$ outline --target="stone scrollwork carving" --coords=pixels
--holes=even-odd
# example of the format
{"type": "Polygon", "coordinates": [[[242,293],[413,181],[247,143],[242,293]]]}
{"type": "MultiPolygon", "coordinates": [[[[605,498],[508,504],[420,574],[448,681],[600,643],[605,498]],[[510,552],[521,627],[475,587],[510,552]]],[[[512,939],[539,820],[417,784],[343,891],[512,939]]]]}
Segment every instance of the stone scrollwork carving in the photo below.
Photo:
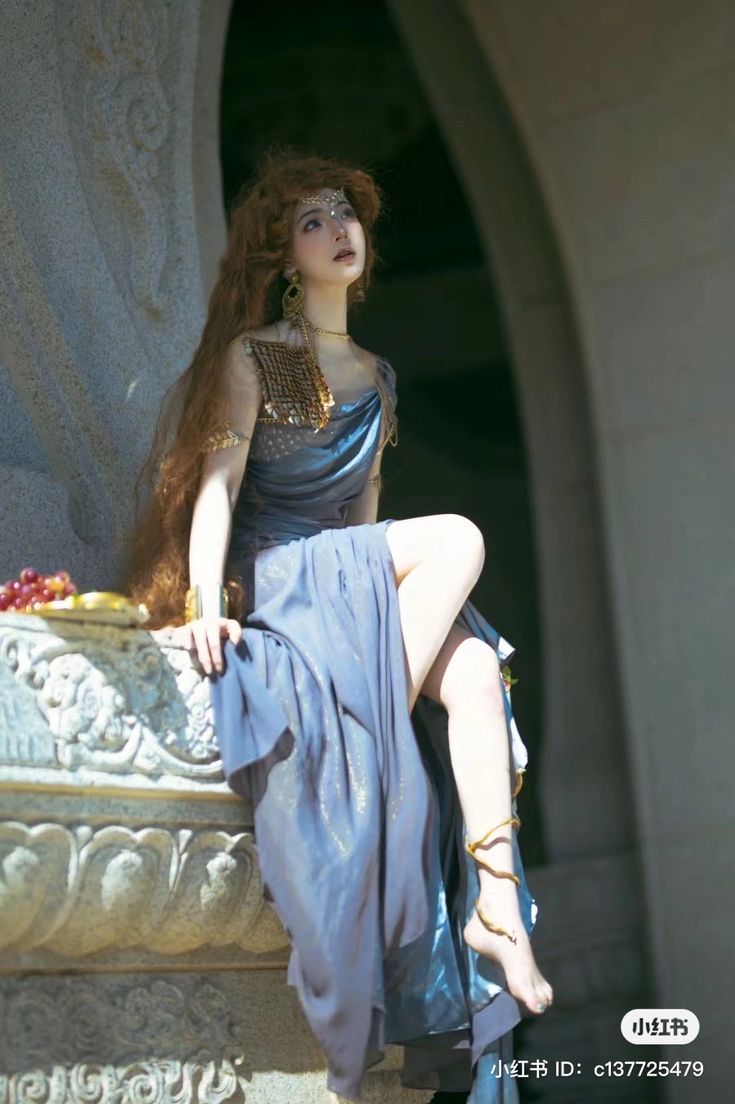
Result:
{"type": "Polygon", "coordinates": [[[71,829],[51,822],[30,827],[19,822],[0,823],[0,870],[3,882],[0,897],[0,951],[24,951],[42,947],[75,959],[108,948],[141,947],[170,956],[201,947],[235,945],[257,953],[284,947],[288,939],[265,900],[255,848],[248,833],[232,835],[220,830],[198,831],[146,828],[136,831],[120,826],[107,826],[94,830],[86,826],[71,829]]]}
{"type": "Polygon", "coordinates": [[[163,88],[161,72],[171,46],[169,5],[162,0],[84,0],[76,14],[76,39],[88,47],[81,55],[82,66],[81,78],[85,83],[79,130],[85,140],[78,155],[92,158],[90,178],[108,182],[113,193],[122,197],[126,218],[125,230],[131,253],[127,263],[132,291],[138,302],[155,315],[165,307],[162,279],[167,256],[169,234],[163,192],[162,154],[172,126],[172,111],[163,88]]]}
{"type": "Polygon", "coordinates": [[[226,1060],[219,1062],[142,1061],[119,1067],[89,1063],[78,1064],[69,1069],[55,1065],[50,1073],[38,1070],[7,1076],[0,1073],[0,1104],[108,1104],[113,1101],[117,1104],[242,1104],[246,1101],[245,1088],[232,1063],[226,1060]]]}
{"type": "Polygon", "coordinates": [[[238,1075],[237,1066],[242,1063],[243,1029],[226,994],[209,980],[191,984],[166,981],[108,981],[101,985],[69,978],[50,987],[38,978],[9,984],[0,1000],[0,1104],[57,1104],[110,1104],[191,1104],[228,1104],[245,1100],[245,1079],[238,1075]],[[50,1067],[44,1056],[50,1052],[55,1057],[50,1067]]]}
{"type": "MultiPolygon", "coordinates": [[[[87,767],[106,772],[169,775],[220,783],[224,780],[214,731],[208,681],[193,664],[190,654],[181,648],[159,646],[147,632],[68,623],[60,631],[39,619],[5,616],[0,627],[0,663],[27,692],[32,692],[40,715],[54,738],[56,765],[68,769],[87,767]]],[[[0,724],[0,762],[18,761],[14,726],[0,724]]],[[[11,714],[12,681],[0,681],[0,719],[11,714]]]]}

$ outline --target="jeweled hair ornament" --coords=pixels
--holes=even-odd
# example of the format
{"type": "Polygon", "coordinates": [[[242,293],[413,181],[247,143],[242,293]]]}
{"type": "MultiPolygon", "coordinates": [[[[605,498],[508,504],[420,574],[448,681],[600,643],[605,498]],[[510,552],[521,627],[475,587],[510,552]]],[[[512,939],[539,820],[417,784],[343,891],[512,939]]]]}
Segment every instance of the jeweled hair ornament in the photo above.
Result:
{"type": "Polygon", "coordinates": [[[305,203],[327,203],[329,207],[329,212],[332,217],[335,217],[335,211],[338,204],[349,202],[344,190],[341,188],[333,191],[325,190],[320,193],[300,198],[298,202],[305,203]]]}

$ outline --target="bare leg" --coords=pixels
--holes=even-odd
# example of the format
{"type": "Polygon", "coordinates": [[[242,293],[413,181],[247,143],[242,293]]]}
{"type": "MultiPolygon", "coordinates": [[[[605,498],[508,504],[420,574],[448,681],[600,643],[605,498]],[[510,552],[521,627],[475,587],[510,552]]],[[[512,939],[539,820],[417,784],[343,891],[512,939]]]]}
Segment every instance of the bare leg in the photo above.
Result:
{"type": "Polygon", "coordinates": [[[484,546],[481,532],[472,522],[460,515],[442,514],[395,522],[387,528],[386,537],[395,567],[407,675],[409,712],[412,710],[421,688],[454,620],[478,578],[484,562],[484,546]]]}
{"type": "MultiPolygon", "coordinates": [[[[476,840],[511,816],[511,766],[498,660],[491,646],[454,624],[420,692],[447,707],[449,743],[452,765],[469,840],[476,840]]],[[[537,968],[529,940],[521,918],[517,887],[512,880],[495,876],[478,864],[480,909],[493,922],[516,937],[516,944],[505,936],[488,930],[475,912],[463,931],[466,942],[479,953],[501,963],[510,993],[538,1015],[553,998],[553,990],[537,968]]],[[[510,832],[517,830],[513,825],[505,825],[491,834],[486,847],[477,848],[477,858],[487,861],[496,870],[514,872],[510,832]]]]}

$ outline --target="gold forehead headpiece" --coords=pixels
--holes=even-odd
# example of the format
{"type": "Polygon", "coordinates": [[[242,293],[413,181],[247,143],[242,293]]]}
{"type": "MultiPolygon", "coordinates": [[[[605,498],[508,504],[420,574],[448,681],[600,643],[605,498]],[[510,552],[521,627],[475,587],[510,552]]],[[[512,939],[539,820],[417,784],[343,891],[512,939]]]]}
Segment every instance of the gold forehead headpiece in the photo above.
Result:
{"type": "Polygon", "coordinates": [[[300,197],[299,202],[304,203],[321,203],[326,202],[329,206],[329,213],[334,218],[336,206],[340,203],[349,202],[343,188],[336,190],[326,190],[310,196],[300,197]]]}

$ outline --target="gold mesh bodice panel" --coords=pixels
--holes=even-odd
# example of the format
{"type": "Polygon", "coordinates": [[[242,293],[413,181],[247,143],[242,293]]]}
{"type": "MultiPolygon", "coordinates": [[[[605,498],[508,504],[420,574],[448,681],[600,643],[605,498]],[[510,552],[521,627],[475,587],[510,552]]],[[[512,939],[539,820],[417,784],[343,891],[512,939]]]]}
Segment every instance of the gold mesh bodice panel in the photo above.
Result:
{"type": "Polygon", "coordinates": [[[264,413],[258,417],[258,421],[278,424],[309,425],[314,429],[321,429],[328,421],[328,411],[334,404],[334,399],[320,369],[308,350],[303,347],[279,342],[259,341],[251,337],[243,339],[246,353],[253,355],[263,396],[264,413]]]}
{"type": "MultiPolygon", "coordinates": [[[[277,341],[262,341],[245,334],[242,339],[245,352],[253,357],[263,397],[262,411],[255,421],[275,428],[280,426],[300,430],[305,434],[301,443],[301,434],[276,433],[268,450],[273,458],[281,456],[307,442],[309,435],[317,431],[324,432],[330,424],[330,411],[339,406],[317,362],[309,350],[303,346],[277,341]]],[[[397,444],[397,423],[393,395],[384,382],[379,363],[375,378],[375,385],[380,395],[383,412],[380,451],[389,443],[397,444]]],[[[250,454],[255,455],[261,451],[260,435],[256,428],[250,454]]],[[[387,368],[392,377],[392,369],[387,368]]]]}

